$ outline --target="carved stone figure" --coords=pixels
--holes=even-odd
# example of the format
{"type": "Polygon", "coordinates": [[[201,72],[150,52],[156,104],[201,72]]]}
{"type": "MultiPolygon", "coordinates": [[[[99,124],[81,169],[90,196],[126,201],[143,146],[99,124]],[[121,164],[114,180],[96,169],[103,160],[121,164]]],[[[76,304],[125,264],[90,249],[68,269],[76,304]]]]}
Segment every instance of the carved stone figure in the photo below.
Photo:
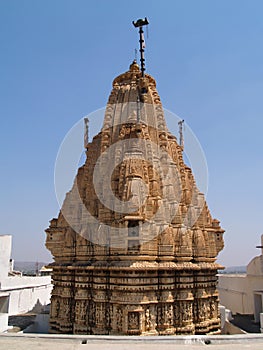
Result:
{"type": "Polygon", "coordinates": [[[137,312],[129,312],[128,315],[128,330],[139,330],[139,313],[137,312]]]}
{"type": "Polygon", "coordinates": [[[118,332],[122,332],[122,329],[123,325],[122,327],[123,317],[122,310],[121,308],[117,308],[116,315],[115,314],[116,320],[116,329],[118,332]]]}

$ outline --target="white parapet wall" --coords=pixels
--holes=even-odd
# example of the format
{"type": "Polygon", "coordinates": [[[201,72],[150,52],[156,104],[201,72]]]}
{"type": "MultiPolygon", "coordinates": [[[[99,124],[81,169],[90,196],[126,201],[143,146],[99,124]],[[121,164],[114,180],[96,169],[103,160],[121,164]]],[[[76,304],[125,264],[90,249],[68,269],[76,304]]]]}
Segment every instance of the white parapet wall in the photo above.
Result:
{"type": "Polygon", "coordinates": [[[0,333],[5,331],[7,329],[8,321],[8,316],[9,298],[9,294],[7,293],[0,292],[0,333]]]}
{"type": "Polygon", "coordinates": [[[23,314],[28,312],[37,313],[41,312],[44,306],[48,305],[50,303],[51,293],[53,286],[51,283],[51,276],[38,277],[16,276],[14,277],[9,277],[4,280],[1,285],[0,294],[0,332],[5,332],[8,327],[8,316],[23,314]]]}
{"type": "Polygon", "coordinates": [[[34,277],[20,276],[8,276],[10,269],[10,261],[12,245],[12,235],[1,235],[0,238],[0,332],[4,332],[8,327],[8,316],[22,314],[31,311],[36,312],[40,312],[42,307],[50,303],[51,293],[53,287],[51,283],[51,276],[38,276],[34,277]]]}
{"type": "Polygon", "coordinates": [[[234,275],[226,274],[218,274],[218,288],[219,294],[220,304],[225,306],[226,308],[231,310],[233,314],[239,313],[242,314],[253,314],[254,311],[253,306],[252,298],[249,292],[249,286],[247,276],[246,274],[232,274],[234,275]]]}
{"type": "Polygon", "coordinates": [[[218,274],[218,287],[220,303],[232,311],[233,314],[254,314],[255,321],[259,323],[259,314],[263,312],[263,275],[262,271],[263,263],[263,259],[261,255],[252,259],[247,268],[247,273],[243,274],[218,274]]]}
{"type": "Polygon", "coordinates": [[[51,282],[51,276],[38,276],[32,277],[19,275],[9,276],[11,251],[12,239],[12,235],[0,235],[0,332],[4,332],[8,327],[8,316],[16,315],[26,313],[31,311],[37,313],[41,312],[42,308],[50,303],[51,293],[53,286],[51,282]]]}
{"type": "Polygon", "coordinates": [[[8,277],[8,274],[10,267],[11,248],[12,242],[12,236],[10,235],[1,235],[0,238],[0,289],[2,281],[8,277]]]}
{"type": "Polygon", "coordinates": [[[9,294],[9,304],[8,315],[15,315],[25,313],[33,310],[40,311],[41,307],[49,304],[52,290],[51,278],[50,276],[36,277],[19,276],[15,277],[10,277],[4,281],[1,291],[9,294]]]}

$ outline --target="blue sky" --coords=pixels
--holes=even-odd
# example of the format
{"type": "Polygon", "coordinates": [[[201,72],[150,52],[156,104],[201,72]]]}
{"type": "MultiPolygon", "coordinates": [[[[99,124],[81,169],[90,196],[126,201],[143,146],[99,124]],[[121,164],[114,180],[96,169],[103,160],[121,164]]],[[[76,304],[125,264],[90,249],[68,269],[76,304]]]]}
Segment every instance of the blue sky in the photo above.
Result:
{"type": "Polygon", "coordinates": [[[261,253],[254,247],[260,243],[260,236],[263,231],[262,216],[263,140],[262,136],[263,122],[263,50],[262,46],[263,28],[262,14],[263,2],[254,0],[187,1],[122,1],[14,0],[0,0],[0,114],[1,118],[0,137],[1,166],[0,201],[1,234],[13,234],[13,257],[18,260],[49,260],[50,256],[44,245],[46,228],[50,219],[58,214],[59,207],[56,199],[53,182],[54,167],[57,151],[66,133],[79,119],[97,109],[105,106],[110,91],[113,78],[127,69],[134,56],[134,50],[138,43],[138,35],[131,22],[146,15],[150,21],[146,55],[146,71],[155,77],[163,106],[185,119],[199,140],[205,152],[209,174],[208,204],[213,216],[219,219],[225,231],[225,248],[217,260],[226,266],[247,264],[252,257],[261,253]]]}

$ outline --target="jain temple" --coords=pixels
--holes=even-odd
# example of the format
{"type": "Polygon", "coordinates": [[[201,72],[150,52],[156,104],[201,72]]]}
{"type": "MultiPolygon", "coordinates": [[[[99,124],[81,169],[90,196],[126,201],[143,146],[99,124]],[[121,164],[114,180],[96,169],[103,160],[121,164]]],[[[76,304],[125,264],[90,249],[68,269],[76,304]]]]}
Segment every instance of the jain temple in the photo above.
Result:
{"type": "Polygon", "coordinates": [[[147,24],[143,19],[133,24],[140,29],[140,65],[133,61],[126,72],[113,79],[112,90],[108,99],[101,131],[88,143],[88,120],[86,120],[86,159],[84,165],[79,168],[72,188],[67,194],[58,217],[51,220],[47,233],[46,246],[54,256],[53,271],[53,289],[51,302],[50,333],[114,335],[168,335],[219,334],[221,329],[218,304],[217,271],[223,267],[216,263],[217,254],[223,249],[223,231],[218,220],[212,218],[203,194],[198,190],[192,171],[183,161],[183,146],[167,128],[161,101],[153,77],[145,73],[143,25],[147,24]]]}

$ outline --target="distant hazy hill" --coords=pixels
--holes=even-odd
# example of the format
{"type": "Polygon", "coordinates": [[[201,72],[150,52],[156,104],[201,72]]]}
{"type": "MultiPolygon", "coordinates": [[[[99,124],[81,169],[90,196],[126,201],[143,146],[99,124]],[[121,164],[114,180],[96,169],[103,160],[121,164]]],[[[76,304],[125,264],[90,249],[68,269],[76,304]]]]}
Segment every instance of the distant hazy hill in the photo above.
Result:
{"type": "Polygon", "coordinates": [[[218,273],[227,274],[235,274],[246,273],[246,266],[230,266],[232,267],[227,267],[223,270],[218,273]]]}
{"type": "Polygon", "coordinates": [[[42,268],[41,267],[49,264],[46,262],[25,262],[15,261],[14,266],[14,270],[24,272],[22,273],[29,274],[33,274],[36,272],[37,268],[38,270],[42,268]]]}

